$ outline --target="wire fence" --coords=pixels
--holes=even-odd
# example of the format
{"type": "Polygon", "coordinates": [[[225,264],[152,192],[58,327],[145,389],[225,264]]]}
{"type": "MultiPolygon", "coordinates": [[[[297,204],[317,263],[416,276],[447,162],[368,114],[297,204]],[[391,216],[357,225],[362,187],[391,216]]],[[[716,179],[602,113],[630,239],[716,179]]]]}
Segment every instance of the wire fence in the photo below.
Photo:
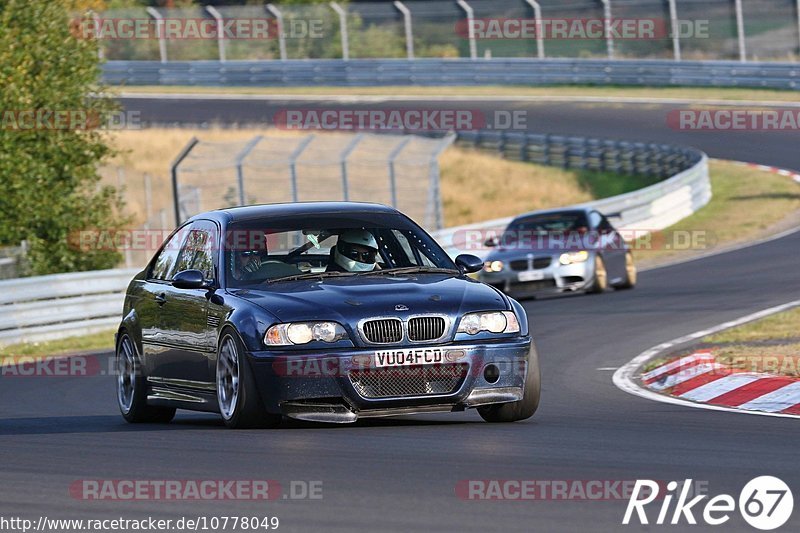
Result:
{"type": "Polygon", "coordinates": [[[105,179],[121,188],[128,210],[135,220],[129,236],[119,237],[129,244],[122,247],[124,265],[129,268],[144,265],[173,228],[193,215],[209,210],[250,204],[308,201],[358,201],[375,202],[396,207],[428,230],[438,230],[444,226],[440,188],[439,155],[455,141],[455,134],[436,138],[411,135],[327,133],[292,135],[266,132],[253,138],[232,142],[215,142],[193,139],[173,165],[173,184],[165,175],[155,176],[120,167],[102,169],[105,179]]]}
{"type": "Polygon", "coordinates": [[[158,60],[163,61],[321,59],[494,57],[686,59],[761,61],[796,61],[800,54],[800,0],[437,0],[423,1],[327,3],[281,5],[211,6],[112,9],[93,15],[93,22],[84,25],[84,34],[99,39],[102,56],[110,60],[158,60]]]}

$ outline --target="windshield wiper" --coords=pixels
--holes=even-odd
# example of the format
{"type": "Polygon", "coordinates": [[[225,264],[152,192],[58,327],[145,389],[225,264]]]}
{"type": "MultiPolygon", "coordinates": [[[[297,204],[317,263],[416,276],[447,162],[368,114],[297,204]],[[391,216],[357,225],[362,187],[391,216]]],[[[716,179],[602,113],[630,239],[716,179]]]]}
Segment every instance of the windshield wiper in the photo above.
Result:
{"type": "Polygon", "coordinates": [[[268,279],[264,281],[269,284],[276,282],[301,280],[310,279],[319,279],[321,280],[325,278],[350,276],[354,274],[347,272],[343,272],[331,271],[329,272],[316,272],[318,273],[311,272],[268,279]]]}
{"type": "Polygon", "coordinates": [[[403,267],[387,269],[375,270],[367,272],[358,273],[357,276],[370,275],[380,275],[384,274],[393,275],[409,274],[414,273],[435,273],[458,274],[462,273],[458,270],[438,267],[420,266],[411,266],[409,267],[403,267]]]}

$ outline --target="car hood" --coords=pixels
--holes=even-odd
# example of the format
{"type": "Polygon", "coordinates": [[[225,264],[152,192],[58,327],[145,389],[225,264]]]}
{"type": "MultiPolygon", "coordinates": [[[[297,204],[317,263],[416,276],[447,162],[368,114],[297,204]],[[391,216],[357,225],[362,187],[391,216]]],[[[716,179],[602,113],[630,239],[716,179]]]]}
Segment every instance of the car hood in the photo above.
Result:
{"type": "Polygon", "coordinates": [[[332,320],[353,325],[363,318],[378,316],[408,316],[417,314],[436,313],[457,316],[470,311],[509,309],[506,299],[494,289],[473,279],[442,274],[416,274],[390,277],[371,276],[334,278],[278,282],[265,288],[232,290],[232,294],[255,303],[277,317],[282,322],[306,320],[332,320]]]}

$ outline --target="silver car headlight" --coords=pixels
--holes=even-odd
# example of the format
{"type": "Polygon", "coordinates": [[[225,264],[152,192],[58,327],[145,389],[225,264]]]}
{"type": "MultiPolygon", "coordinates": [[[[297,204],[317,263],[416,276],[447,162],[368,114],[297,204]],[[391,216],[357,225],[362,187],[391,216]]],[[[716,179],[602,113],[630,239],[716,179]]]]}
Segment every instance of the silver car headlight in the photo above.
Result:
{"type": "Polygon", "coordinates": [[[505,333],[516,333],[520,332],[520,327],[516,315],[510,311],[496,312],[482,312],[465,314],[461,319],[457,332],[472,335],[485,331],[498,334],[505,333]]]}
{"type": "Polygon", "coordinates": [[[563,253],[559,258],[559,263],[562,265],[570,265],[570,264],[586,262],[589,257],[589,253],[584,250],[579,251],[563,253]]]}
{"type": "Polygon", "coordinates": [[[264,343],[268,346],[284,346],[301,345],[309,343],[313,341],[331,343],[348,338],[346,331],[341,325],[335,322],[325,321],[317,322],[301,322],[278,324],[271,326],[265,334],[264,343]]]}

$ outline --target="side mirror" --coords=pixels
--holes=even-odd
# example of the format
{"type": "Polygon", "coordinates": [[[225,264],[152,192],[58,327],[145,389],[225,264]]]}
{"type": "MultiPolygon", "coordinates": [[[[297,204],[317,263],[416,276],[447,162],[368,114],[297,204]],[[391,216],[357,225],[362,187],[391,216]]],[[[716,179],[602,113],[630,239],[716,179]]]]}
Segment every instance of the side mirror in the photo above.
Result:
{"type": "Polygon", "coordinates": [[[476,256],[469,254],[461,254],[456,257],[455,261],[456,265],[460,268],[463,273],[474,273],[480,271],[483,267],[484,261],[476,256]]]}
{"type": "Polygon", "coordinates": [[[172,281],[173,286],[180,289],[206,289],[211,288],[212,284],[207,280],[205,278],[204,273],[199,270],[193,269],[189,269],[180,272],[175,275],[172,281]]]}
{"type": "Polygon", "coordinates": [[[487,247],[495,247],[498,245],[498,241],[496,238],[492,237],[487,239],[483,244],[487,247]]]}

